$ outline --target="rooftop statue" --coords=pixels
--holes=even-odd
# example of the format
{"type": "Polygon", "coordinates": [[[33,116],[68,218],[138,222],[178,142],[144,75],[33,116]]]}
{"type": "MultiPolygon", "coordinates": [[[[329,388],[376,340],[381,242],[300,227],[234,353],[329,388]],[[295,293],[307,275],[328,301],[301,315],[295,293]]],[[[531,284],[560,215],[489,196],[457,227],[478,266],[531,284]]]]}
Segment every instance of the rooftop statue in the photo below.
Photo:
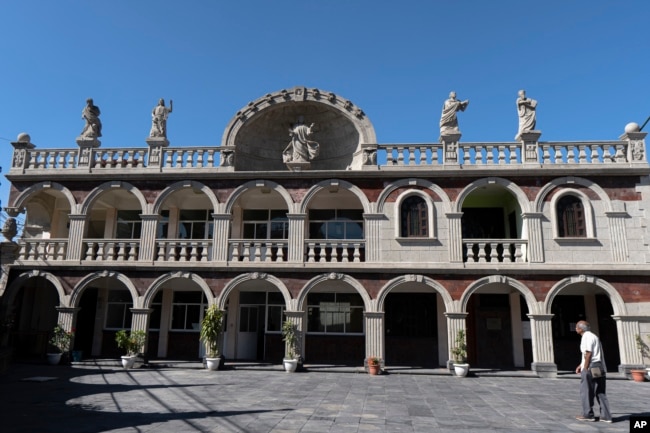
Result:
{"type": "Polygon", "coordinates": [[[516,101],[519,119],[519,127],[517,136],[524,132],[535,130],[536,122],[536,111],[537,101],[526,97],[525,89],[518,92],[518,97],[516,101]]]}
{"type": "Polygon", "coordinates": [[[92,97],[86,100],[87,104],[82,111],[82,117],[86,123],[80,135],[82,137],[93,138],[97,138],[102,136],[101,132],[102,126],[100,119],[99,120],[100,111],[99,107],[95,106],[92,97]]]}
{"type": "Polygon", "coordinates": [[[469,104],[469,100],[459,101],[456,98],[456,91],[451,91],[448,98],[444,103],[440,123],[440,134],[451,133],[458,133],[459,131],[457,116],[457,111],[464,111],[469,104]]]}
{"type": "Polygon", "coordinates": [[[304,118],[300,116],[297,123],[290,130],[291,141],[283,152],[283,162],[308,162],[319,155],[319,143],[308,139],[313,133],[313,128],[316,124],[312,123],[309,127],[303,124],[304,118]]]}
{"type": "Polygon", "coordinates": [[[160,98],[158,105],[152,110],[152,125],[150,133],[150,137],[160,137],[167,138],[167,127],[166,125],[168,116],[172,112],[173,108],[173,102],[171,99],[169,108],[165,107],[164,103],[164,99],[160,98]]]}

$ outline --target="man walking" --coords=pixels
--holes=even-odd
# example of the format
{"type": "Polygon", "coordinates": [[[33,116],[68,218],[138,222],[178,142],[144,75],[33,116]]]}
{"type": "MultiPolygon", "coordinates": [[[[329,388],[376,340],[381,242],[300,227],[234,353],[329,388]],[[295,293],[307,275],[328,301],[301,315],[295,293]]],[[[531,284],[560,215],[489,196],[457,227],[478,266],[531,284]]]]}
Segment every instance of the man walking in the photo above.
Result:
{"type": "Polygon", "coordinates": [[[579,321],[576,325],[575,331],[581,336],[580,350],[582,354],[582,359],[581,364],[577,366],[576,373],[581,375],[580,388],[580,392],[582,408],[582,414],[575,418],[580,421],[595,421],[593,409],[594,401],[594,396],[597,400],[600,407],[600,421],[609,423],[613,422],[606,393],[606,368],[601,343],[598,337],[590,331],[590,326],[588,322],[584,321],[579,321]]]}

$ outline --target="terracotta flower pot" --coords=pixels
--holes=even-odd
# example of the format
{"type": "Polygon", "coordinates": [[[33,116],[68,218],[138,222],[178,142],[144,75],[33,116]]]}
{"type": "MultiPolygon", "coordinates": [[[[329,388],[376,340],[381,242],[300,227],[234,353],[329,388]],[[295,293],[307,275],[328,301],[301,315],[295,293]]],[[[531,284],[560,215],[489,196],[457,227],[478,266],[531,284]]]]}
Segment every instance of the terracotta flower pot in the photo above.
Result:
{"type": "Polygon", "coordinates": [[[380,373],[380,365],[378,364],[369,364],[368,366],[368,370],[370,375],[379,375],[380,373]]]}
{"type": "Polygon", "coordinates": [[[644,382],[645,378],[646,372],[645,370],[631,370],[630,372],[633,380],[637,382],[644,382]]]}

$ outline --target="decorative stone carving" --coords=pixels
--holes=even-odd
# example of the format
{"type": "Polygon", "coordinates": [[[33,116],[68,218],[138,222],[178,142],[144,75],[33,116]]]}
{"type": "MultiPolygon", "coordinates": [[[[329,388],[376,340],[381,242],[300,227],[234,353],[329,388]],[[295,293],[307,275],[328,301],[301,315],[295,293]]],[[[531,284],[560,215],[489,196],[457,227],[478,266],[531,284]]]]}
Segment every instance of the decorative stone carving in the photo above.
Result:
{"type": "Polygon", "coordinates": [[[158,105],[152,110],[152,126],[150,132],[150,137],[160,137],[167,138],[167,120],[169,115],[173,109],[173,102],[171,99],[169,108],[164,106],[164,99],[160,98],[158,105]]]}
{"type": "Polygon", "coordinates": [[[88,98],[86,102],[87,104],[82,111],[82,119],[84,119],[86,123],[79,137],[88,138],[92,138],[94,139],[102,136],[101,132],[102,126],[101,122],[99,118],[100,113],[100,109],[94,103],[92,98],[88,98]]]}
{"type": "Polygon", "coordinates": [[[309,126],[304,125],[304,120],[303,116],[300,116],[297,123],[290,129],[291,142],[288,145],[283,152],[283,161],[286,163],[306,163],[318,156],[319,152],[319,144],[315,141],[309,140],[309,138],[313,133],[313,127],[315,126],[313,123],[309,126]]]}
{"type": "Polygon", "coordinates": [[[11,217],[6,220],[0,233],[1,233],[7,241],[12,242],[17,233],[17,227],[16,218],[11,217]]]}
{"type": "Polygon", "coordinates": [[[456,100],[456,92],[453,91],[449,93],[449,98],[444,102],[440,122],[440,131],[441,135],[460,132],[458,127],[457,112],[466,110],[470,100],[460,101],[456,100]]]}
{"type": "Polygon", "coordinates": [[[525,90],[520,90],[516,102],[519,120],[519,126],[517,134],[515,138],[516,139],[521,136],[522,133],[535,130],[536,122],[536,113],[537,101],[526,97],[525,90]]]}
{"type": "Polygon", "coordinates": [[[643,161],[644,159],[645,148],[644,141],[633,141],[629,144],[631,145],[631,149],[632,161],[643,161]]]}

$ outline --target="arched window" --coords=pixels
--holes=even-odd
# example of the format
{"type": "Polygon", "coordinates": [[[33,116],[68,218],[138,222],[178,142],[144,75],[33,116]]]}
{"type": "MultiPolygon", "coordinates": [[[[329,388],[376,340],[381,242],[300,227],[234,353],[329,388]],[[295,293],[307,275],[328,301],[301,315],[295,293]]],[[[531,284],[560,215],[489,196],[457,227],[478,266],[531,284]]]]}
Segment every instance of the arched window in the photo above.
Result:
{"type": "Polygon", "coordinates": [[[400,207],[400,237],[428,237],[429,235],[428,220],[429,222],[427,202],[421,197],[417,195],[412,195],[403,200],[400,207]]]}
{"type": "Polygon", "coordinates": [[[559,237],[587,237],[585,210],[582,201],[577,197],[573,195],[565,195],[559,199],[556,205],[556,209],[558,232],[559,237]]]}

